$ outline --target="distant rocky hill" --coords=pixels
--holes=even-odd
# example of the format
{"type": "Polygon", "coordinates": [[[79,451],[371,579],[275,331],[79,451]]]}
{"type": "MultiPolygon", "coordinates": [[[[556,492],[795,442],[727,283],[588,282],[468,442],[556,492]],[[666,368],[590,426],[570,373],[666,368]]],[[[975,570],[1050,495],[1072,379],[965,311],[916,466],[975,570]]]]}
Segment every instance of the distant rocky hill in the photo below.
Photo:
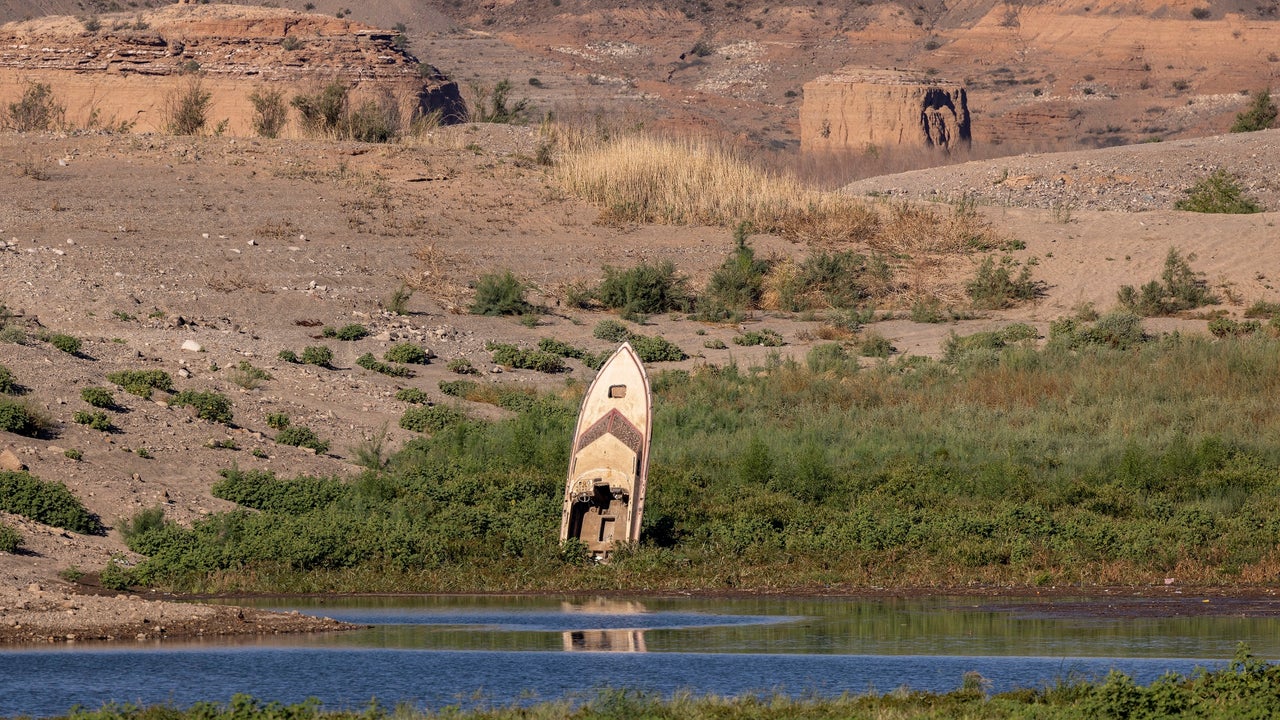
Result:
{"type": "Polygon", "coordinates": [[[248,97],[256,91],[276,89],[288,94],[307,92],[337,80],[350,88],[353,98],[391,98],[403,120],[437,111],[446,121],[462,120],[467,113],[456,84],[428,65],[422,65],[408,52],[396,32],[330,16],[259,7],[183,4],[152,10],[96,16],[47,16],[0,26],[0,97],[18,97],[32,82],[49,84],[58,103],[65,105],[69,125],[126,124],[139,131],[162,130],[168,122],[165,104],[196,76],[211,95],[210,120],[232,134],[252,134],[253,107],[248,97]]]}

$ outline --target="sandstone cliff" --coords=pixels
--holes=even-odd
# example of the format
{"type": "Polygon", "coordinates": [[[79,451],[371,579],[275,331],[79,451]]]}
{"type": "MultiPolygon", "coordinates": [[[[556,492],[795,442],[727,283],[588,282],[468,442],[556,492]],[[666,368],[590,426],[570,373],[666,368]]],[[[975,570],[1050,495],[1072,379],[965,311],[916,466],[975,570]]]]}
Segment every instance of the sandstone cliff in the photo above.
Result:
{"type": "Polygon", "coordinates": [[[402,49],[395,33],[336,18],[263,7],[183,4],[135,14],[103,16],[93,23],[73,17],[59,16],[0,26],[0,102],[13,102],[31,82],[47,83],[66,111],[69,126],[130,123],[135,131],[153,131],[165,128],[164,103],[197,73],[212,98],[210,120],[214,125],[225,120],[226,132],[252,135],[252,107],[248,96],[259,89],[280,89],[288,98],[338,80],[351,88],[352,98],[394,98],[404,121],[437,111],[445,123],[465,120],[466,109],[456,84],[402,49]]]}
{"type": "Polygon", "coordinates": [[[802,150],[815,152],[838,151],[864,152],[869,150],[898,147],[937,148],[947,151],[969,145],[971,140],[970,117],[965,89],[957,84],[933,81],[922,75],[889,70],[856,70],[820,77],[804,85],[804,98],[800,117],[802,150]]]}

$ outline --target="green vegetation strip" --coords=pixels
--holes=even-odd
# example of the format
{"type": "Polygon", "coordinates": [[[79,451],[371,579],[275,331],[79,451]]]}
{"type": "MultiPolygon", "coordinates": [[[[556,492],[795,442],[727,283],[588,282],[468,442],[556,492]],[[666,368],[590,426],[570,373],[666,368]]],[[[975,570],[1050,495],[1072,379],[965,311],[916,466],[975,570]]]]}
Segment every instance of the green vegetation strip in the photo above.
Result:
{"type": "Polygon", "coordinates": [[[1021,689],[989,696],[982,690],[983,678],[975,673],[966,674],[961,688],[948,693],[915,692],[903,689],[884,694],[847,694],[832,698],[810,697],[796,698],[779,694],[748,694],[736,697],[701,696],[681,692],[670,698],[629,689],[603,688],[585,701],[549,701],[526,706],[463,708],[451,706],[434,711],[397,707],[392,711],[374,702],[361,711],[324,711],[317,700],[293,705],[263,702],[247,695],[235,695],[228,704],[200,702],[185,710],[164,706],[139,707],[127,704],[108,704],[97,710],[75,709],[63,718],[70,720],[361,720],[449,718],[460,720],[600,720],[624,718],[710,720],[794,720],[852,718],[895,720],[959,718],[1070,720],[1089,718],[1272,718],[1280,698],[1280,667],[1256,660],[1242,649],[1227,668],[1210,672],[1199,671],[1187,676],[1170,673],[1143,687],[1127,676],[1114,671],[1102,681],[1065,681],[1039,689],[1021,689]]]}
{"type": "Polygon", "coordinates": [[[1275,577],[1280,558],[1280,376],[1280,341],[1263,334],[1220,339],[1173,335],[1158,339],[1095,330],[1115,323],[1103,317],[1094,328],[1076,325],[1037,350],[1027,325],[951,344],[947,363],[916,358],[865,369],[840,345],[818,345],[803,362],[776,359],[763,368],[714,367],[657,373],[650,486],[640,544],[622,549],[608,566],[586,562],[579,546],[557,543],[567,453],[581,386],[569,385],[559,395],[485,391],[466,380],[441,386],[447,393],[505,407],[507,420],[422,417],[425,436],[407,443],[385,468],[352,479],[278,478],[269,474],[228,470],[227,480],[259,489],[233,494],[221,483],[213,492],[248,508],[126,536],[131,548],[152,557],[134,570],[138,581],[182,590],[393,591],[768,589],[885,586],[1159,584],[1169,576],[1184,584],[1257,585],[1275,577]],[[287,508],[257,498],[290,496],[287,508]]]}

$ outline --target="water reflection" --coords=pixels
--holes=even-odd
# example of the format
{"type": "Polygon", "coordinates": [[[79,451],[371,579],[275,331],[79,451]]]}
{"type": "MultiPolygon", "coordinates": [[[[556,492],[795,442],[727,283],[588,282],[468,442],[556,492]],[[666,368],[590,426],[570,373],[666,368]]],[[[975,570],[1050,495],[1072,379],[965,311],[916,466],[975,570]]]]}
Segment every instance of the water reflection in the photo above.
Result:
{"type": "Polygon", "coordinates": [[[642,653],[647,651],[645,643],[645,630],[584,630],[582,631],[567,631],[563,633],[563,650],[568,651],[642,653]]]}

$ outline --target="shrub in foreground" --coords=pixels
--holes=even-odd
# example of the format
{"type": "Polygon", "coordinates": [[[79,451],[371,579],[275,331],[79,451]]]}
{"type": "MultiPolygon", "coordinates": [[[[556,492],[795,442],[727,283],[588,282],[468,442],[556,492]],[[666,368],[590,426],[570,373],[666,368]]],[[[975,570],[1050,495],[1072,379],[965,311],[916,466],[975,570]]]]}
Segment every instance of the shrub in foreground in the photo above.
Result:
{"type": "Polygon", "coordinates": [[[10,472],[0,471],[0,510],[20,515],[45,524],[83,534],[100,534],[103,529],[101,522],[85,508],[75,496],[61,483],[47,482],[25,472],[10,472]]]}
{"type": "Polygon", "coordinates": [[[230,425],[233,420],[232,402],[228,397],[220,393],[212,391],[197,391],[185,390],[175,395],[170,401],[171,406],[188,406],[194,408],[197,418],[230,425]]]}
{"type": "Polygon", "coordinates": [[[1122,286],[1117,294],[1118,302],[1126,309],[1140,316],[1147,317],[1170,315],[1217,302],[1218,298],[1210,292],[1200,273],[1194,272],[1188,263],[1195,259],[1195,255],[1182,256],[1176,248],[1169,248],[1160,280],[1152,280],[1138,289],[1128,285],[1122,286]]]}
{"type": "Polygon", "coordinates": [[[531,311],[532,307],[525,297],[528,287],[509,270],[501,272],[483,275],[476,283],[475,296],[469,309],[472,314],[491,316],[510,315],[522,315],[531,311]]]}
{"type": "Polygon", "coordinates": [[[10,369],[0,364],[0,394],[18,394],[20,387],[15,377],[10,369]]]}
{"type": "Polygon", "coordinates": [[[110,373],[106,376],[107,380],[118,385],[127,392],[146,399],[150,398],[153,390],[160,390],[168,392],[173,391],[173,384],[171,376],[166,372],[158,370],[148,370],[146,371],[122,371],[110,373]]]}
{"type": "Polygon", "coordinates": [[[466,415],[461,411],[451,407],[439,405],[420,407],[414,407],[407,410],[400,419],[399,424],[402,428],[423,433],[436,433],[446,428],[466,420],[466,415]]]}
{"type": "Polygon", "coordinates": [[[47,419],[24,403],[5,397],[0,397],[0,431],[8,432],[24,436],[35,437],[49,429],[50,425],[47,419]]]}
{"type": "Polygon", "coordinates": [[[7,553],[14,553],[22,546],[22,536],[16,529],[6,524],[0,524],[0,552],[7,553]]]}
{"type": "Polygon", "coordinates": [[[1175,209],[1192,212],[1216,214],[1252,214],[1262,212],[1264,208],[1255,200],[1245,195],[1236,178],[1222,168],[1199,181],[1185,192],[1187,196],[1175,202],[1175,209]]]}
{"type": "Polygon", "coordinates": [[[329,448],[329,443],[320,439],[314,431],[304,426],[291,425],[279,431],[275,439],[278,444],[311,449],[318,454],[325,454],[329,448]]]}

